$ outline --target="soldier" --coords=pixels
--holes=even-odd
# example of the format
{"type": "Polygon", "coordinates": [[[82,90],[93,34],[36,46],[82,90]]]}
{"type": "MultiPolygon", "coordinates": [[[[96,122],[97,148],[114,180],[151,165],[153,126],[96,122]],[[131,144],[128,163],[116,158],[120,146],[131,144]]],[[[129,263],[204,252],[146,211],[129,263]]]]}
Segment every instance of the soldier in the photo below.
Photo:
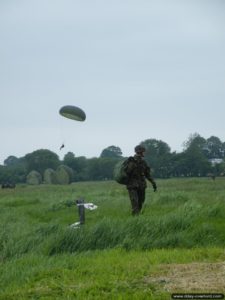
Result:
{"type": "Polygon", "coordinates": [[[146,162],[143,158],[144,158],[145,149],[143,146],[139,145],[135,147],[135,155],[132,157],[128,157],[128,162],[126,168],[126,172],[128,176],[128,181],[126,185],[128,190],[132,208],[132,214],[135,215],[139,214],[142,208],[143,204],[145,200],[145,190],[147,186],[146,181],[147,178],[151,183],[155,192],[157,191],[157,187],[155,182],[150,173],[150,169],[146,162]]]}

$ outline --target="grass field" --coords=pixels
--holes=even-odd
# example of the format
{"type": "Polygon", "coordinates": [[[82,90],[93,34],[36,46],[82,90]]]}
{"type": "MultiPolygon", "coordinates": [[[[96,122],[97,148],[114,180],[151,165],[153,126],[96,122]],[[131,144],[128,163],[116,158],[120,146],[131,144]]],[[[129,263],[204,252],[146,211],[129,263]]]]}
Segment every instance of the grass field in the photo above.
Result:
{"type": "Polygon", "coordinates": [[[207,178],[180,179],[158,180],[158,192],[154,194],[151,187],[147,188],[146,201],[142,214],[137,217],[131,217],[129,199],[125,187],[110,181],[76,183],[66,186],[28,186],[22,185],[13,190],[0,190],[0,222],[1,226],[0,237],[0,299],[150,299],[170,299],[173,292],[191,293],[196,292],[210,292],[225,293],[225,178],[219,178],[214,181],[207,178]],[[77,229],[72,229],[69,225],[79,220],[77,209],[71,202],[81,197],[97,205],[98,209],[92,211],[86,210],[86,224],[77,229]]]}

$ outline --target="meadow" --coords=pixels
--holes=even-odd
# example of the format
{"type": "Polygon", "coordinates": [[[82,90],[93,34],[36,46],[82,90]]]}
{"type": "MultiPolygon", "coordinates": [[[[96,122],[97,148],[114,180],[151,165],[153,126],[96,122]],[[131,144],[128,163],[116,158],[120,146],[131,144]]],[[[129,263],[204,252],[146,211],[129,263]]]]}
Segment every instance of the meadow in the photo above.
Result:
{"type": "Polygon", "coordinates": [[[131,217],[130,204],[126,188],[112,181],[74,183],[69,185],[42,185],[38,186],[18,185],[15,189],[1,189],[0,194],[0,299],[158,299],[171,299],[171,294],[177,292],[205,292],[225,293],[225,178],[218,178],[214,181],[208,178],[185,178],[179,179],[157,180],[158,191],[154,194],[150,185],[146,192],[146,201],[142,212],[139,216],[131,217]],[[78,211],[74,201],[83,197],[85,201],[99,206],[95,211],[85,210],[86,218],[85,224],[76,229],[69,226],[73,223],[79,221],[78,211]]]}

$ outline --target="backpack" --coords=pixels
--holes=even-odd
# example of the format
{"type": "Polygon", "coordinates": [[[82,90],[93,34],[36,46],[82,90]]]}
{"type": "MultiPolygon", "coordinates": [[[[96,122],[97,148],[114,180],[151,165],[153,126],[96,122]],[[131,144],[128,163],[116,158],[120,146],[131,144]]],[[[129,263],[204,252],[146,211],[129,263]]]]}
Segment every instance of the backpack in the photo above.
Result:
{"type": "Polygon", "coordinates": [[[115,181],[119,183],[120,184],[124,184],[125,186],[128,182],[129,178],[127,173],[126,172],[126,168],[128,164],[129,160],[129,157],[128,159],[122,160],[121,160],[115,165],[114,169],[114,173],[113,173],[115,181]]]}

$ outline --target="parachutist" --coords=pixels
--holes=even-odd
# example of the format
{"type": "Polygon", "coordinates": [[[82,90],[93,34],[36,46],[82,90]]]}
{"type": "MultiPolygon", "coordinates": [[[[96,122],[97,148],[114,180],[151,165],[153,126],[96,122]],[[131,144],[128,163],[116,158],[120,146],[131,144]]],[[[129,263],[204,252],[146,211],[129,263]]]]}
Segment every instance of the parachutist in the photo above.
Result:
{"type": "Polygon", "coordinates": [[[142,145],[135,146],[135,155],[129,158],[126,166],[125,171],[128,177],[127,183],[126,184],[130,199],[131,203],[132,211],[132,215],[136,215],[140,213],[142,208],[145,201],[145,190],[147,186],[146,183],[146,179],[151,182],[154,192],[158,191],[157,190],[157,186],[154,180],[151,175],[150,171],[150,167],[149,167],[144,159],[145,149],[142,145]]]}
{"type": "Polygon", "coordinates": [[[63,143],[60,148],[60,150],[66,146],[64,145],[63,143]]]}

